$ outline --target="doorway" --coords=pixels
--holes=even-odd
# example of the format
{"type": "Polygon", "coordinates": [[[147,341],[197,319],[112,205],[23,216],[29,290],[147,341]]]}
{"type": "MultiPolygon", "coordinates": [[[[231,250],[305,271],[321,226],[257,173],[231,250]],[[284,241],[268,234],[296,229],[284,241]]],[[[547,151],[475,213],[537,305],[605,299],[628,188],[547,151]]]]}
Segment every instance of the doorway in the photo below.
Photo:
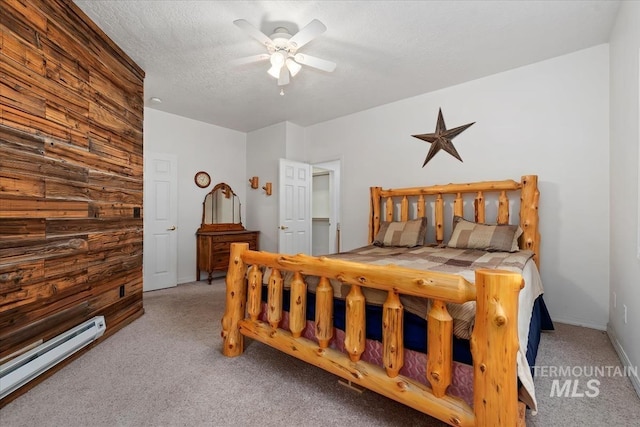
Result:
{"type": "Polygon", "coordinates": [[[341,243],[340,234],[340,173],[341,163],[339,159],[333,161],[318,163],[312,165],[312,246],[312,255],[317,256],[340,252],[341,243]]]}

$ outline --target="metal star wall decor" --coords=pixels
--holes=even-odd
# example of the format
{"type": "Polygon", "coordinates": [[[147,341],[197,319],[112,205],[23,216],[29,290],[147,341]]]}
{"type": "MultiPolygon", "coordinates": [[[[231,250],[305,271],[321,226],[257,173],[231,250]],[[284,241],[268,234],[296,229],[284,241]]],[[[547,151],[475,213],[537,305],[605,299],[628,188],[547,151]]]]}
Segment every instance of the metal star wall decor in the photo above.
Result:
{"type": "Polygon", "coordinates": [[[435,133],[422,134],[418,135],[411,135],[414,137],[430,143],[432,144],[424,162],[422,167],[424,167],[441,149],[447,152],[462,162],[462,159],[453,145],[451,140],[475,123],[474,122],[448,130],[446,128],[441,109],[439,111],[435,133]]]}

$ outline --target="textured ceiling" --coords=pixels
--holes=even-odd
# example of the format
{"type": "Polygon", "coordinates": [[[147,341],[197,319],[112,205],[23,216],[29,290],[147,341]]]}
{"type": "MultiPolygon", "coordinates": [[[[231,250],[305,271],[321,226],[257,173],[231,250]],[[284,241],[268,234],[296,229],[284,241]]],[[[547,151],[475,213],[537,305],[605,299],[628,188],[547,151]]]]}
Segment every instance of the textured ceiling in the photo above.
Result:
{"type": "Polygon", "coordinates": [[[409,97],[432,91],[607,42],[620,2],[610,0],[470,1],[207,1],[75,0],[76,4],[145,71],[145,105],[151,108],[246,132],[284,121],[306,126],[409,97]],[[231,64],[234,59],[266,52],[259,43],[233,24],[234,20],[243,18],[268,35],[278,26],[284,26],[293,34],[316,17],[328,27],[327,31],[300,49],[304,53],[337,62],[336,71],[329,73],[306,67],[284,88],[286,95],[280,96],[276,80],[267,74],[268,61],[240,66],[231,64]],[[162,104],[151,103],[152,97],[162,98],[162,104]]]}

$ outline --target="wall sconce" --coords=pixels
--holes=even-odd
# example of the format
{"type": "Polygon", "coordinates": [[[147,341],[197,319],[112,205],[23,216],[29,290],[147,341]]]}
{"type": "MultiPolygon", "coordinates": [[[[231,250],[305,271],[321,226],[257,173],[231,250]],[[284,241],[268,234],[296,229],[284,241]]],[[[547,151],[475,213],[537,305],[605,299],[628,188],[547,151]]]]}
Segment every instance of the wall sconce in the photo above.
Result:
{"type": "Polygon", "coordinates": [[[259,186],[259,177],[257,176],[253,176],[253,177],[249,179],[250,185],[252,189],[257,189],[259,186]]]}
{"type": "Polygon", "coordinates": [[[272,184],[271,182],[267,182],[262,188],[264,190],[265,190],[267,196],[270,196],[272,193],[272,184]]]}

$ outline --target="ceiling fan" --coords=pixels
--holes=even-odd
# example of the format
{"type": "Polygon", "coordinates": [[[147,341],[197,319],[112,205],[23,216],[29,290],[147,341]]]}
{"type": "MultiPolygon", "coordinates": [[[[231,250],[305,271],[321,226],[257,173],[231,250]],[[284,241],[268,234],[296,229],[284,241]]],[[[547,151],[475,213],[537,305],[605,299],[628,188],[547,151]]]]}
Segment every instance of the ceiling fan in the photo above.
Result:
{"type": "Polygon", "coordinates": [[[317,19],[313,20],[293,36],[285,27],[277,27],[272,35],[268,36],[244,19],[239,19],[232,22],[266,47],[268,53],[249,56],[233,61],[237,66],[269,59],[271,66],[267,73],[277,79],[279,86],[288,85],[291,77],[295,76],[302,68],[301,64],[306,65],[324,71],[333,72],[337,64],[333,62],[298,52],[299,49],[319,35],[326,31],[326,26],[317,19]]]}

